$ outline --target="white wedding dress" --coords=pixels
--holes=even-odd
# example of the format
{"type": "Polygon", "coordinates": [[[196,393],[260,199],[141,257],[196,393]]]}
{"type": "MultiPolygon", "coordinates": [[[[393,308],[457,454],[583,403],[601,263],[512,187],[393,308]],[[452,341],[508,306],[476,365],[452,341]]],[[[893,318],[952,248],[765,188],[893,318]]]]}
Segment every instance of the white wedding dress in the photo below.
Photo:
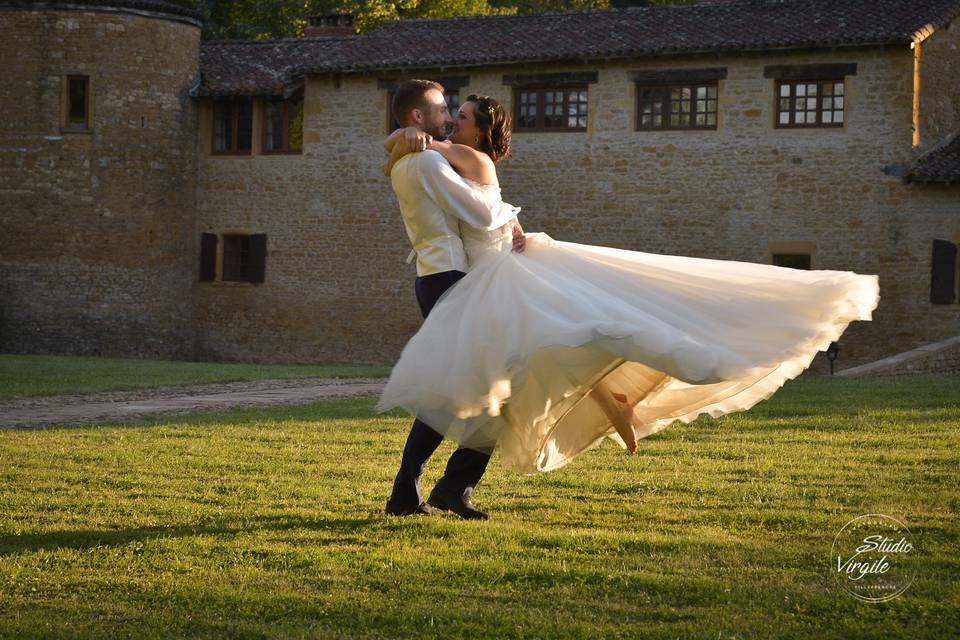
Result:
{"type": "MultiPolygon", "coordinates": [[[[656,433],[675,421],[690,422],[703,413],[716,417],[754,407],[807,368],[817,352],[826,349],[854,320],[869,320],[879,301],[878,276],[831,270],[801,270],[756,263],[655,254],[557,241],[542,233],[529,233],[523,253],[513,252],[509,225],[489,233],[462,225],[461,231],[471,270],[442,296],[414,337],[407,343],[376,408],[381,411],[400,406],[460,445],[489,451],[499,442],[504,466],[526,474],[557,469],[608,437],[626,446],[590,392],[601,380],[636,404],[633,415],[638,438],[656,433]]],[[[501,200],[499,186],[471,184],[493,202],[501,200]]]]}

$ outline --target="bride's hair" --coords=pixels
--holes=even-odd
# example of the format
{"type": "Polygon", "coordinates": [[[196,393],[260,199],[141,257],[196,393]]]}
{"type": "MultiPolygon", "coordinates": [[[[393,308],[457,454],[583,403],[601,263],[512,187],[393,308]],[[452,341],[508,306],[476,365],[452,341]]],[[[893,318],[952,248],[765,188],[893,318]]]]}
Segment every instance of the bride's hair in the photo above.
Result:
{"type": "Polygon", "coordinates": [[[508,156],[511,137],[511,118],[501,103],[493,97],[471,94],[466,98],[466,102],[475,102],[474,116],[480,135],[478,143],[479,150],[489,155],[495,163],[508,156]]]}

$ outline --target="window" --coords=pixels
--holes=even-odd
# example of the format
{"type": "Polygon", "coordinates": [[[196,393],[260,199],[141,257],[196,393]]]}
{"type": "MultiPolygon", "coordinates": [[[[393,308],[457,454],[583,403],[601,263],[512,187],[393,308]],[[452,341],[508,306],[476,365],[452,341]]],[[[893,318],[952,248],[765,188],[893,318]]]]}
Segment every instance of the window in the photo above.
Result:
{"type": "Polygon", "coordinates": [[[213,154],[227,154],[248,155],[251,149],[252,131],[252,102],[250,98],[240,98],[227,100],[215,100],[213,107],[213,154]]]}
{"type": "Polygon", "coordinates": [[[777,266],[798,269],[811,270],[811,254],[787,253],[775,253],[773,256],[773,264],[777,266]]]}
{"type": "Polygon", "coordinates": [[[723,67],[699,68],[647,69],[628,72],[628,76],[637,86],[637,103],[636,130],[717,129],[719,82],[727,78],[727,69],[723,67]]]}
{"type": "Polygon", "coordinates": [[[211,282],[217,280],[218,262],[219,257],[220,269],[219,281],[228,282],[239,282],[262,283],[265,279],[266,234],[224,234],[220,236],[213,233],[202,233],[201,237],[200,282],[211,282]],[[218,248],[222,244],[222,255],[218,256],[218,248]]]}
{"type": "Polygon", "coordinates": [[[958,249],[956,244],[946,240],[934,239],[932,245],[931,281],[930,286],[930,303],[935,304],[953,304],[957,299],[957,261],[958,249]]]}
{"type": "Polygon", "coordinates": [[[588,109],[588,94],[586,85],[578,87],[526,87],[516,89],[514,97],[515,110],[514,117],[516,131],[585,131],[587,127],[588,109]]]}
{"type": "Polygon", "coordinates": [[[445,100],[447,104],[448,110],[452,115],[458,112],[460,105],[460,99],[459,90],[447,90],[444,95],[445,100]]]}
{"type": "Polygon", "coordinates": [[[65,81],[65,89],[66,97],[63,129],[67,130],[82,131],[90,130],[90,93],[89,76],[75,75],[68,75],[65,81]]]}
{"type": "Polygon", "coordinates": [[[288,99],[268,99],[264,101],[262,153],[300,153],[302,149],[303,111],[303,97],[301,92],[288,99]]]}
{"type": "Polygon", "coordinates": [[[857,63],[827,63],[829,64],[774,65],[764,66],[764,77],[775,79],[776,112],[775,128],[821,128],[842,127],[846,119],[845,108],[845,78],[857,74],[857,63]]]}
{"type": "Polygon", "coordinates": [[[223,235],[223,258],[222,281],[248,281],[249,277],[250,255],[250,235],[223,235]]]}
{"type": "Polygon", "coordinates": [[[679,129],[717,129],[718,88],[716,84],[700,84],[698,85],[651,86],[638,86],[638,116],[637,129],[642,130],[679,129]]]}
{"type": "Polygon", "coordinates": [[[588,86],[598,81],[598,72],[561,72],[556,73],[503,75],[503,84],[513,88],[513,119],[515,132],[549,131],[586,131],[588,124],[588,86]]]}
{"type": "Polygon", "coordinates": [[[842,78],[837,80],[799,81],[777,81],[778,107],[777,126],[782,128],[797,127],[842,127],[844,120],[844,82],[842,78]]]}

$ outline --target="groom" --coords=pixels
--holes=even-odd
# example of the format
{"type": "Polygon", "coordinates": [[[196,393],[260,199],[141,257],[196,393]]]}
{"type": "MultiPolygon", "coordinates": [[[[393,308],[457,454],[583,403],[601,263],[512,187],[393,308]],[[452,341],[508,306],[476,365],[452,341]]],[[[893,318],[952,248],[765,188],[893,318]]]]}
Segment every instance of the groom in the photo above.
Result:
{"type": "MultiPolygon", "coordinates": [[[[502,202],[493,212],[482,198],[454,170],[444,157],[436,151],[407,154],[394,165],[391,177],[407,233],[417,257],[416,297],[424,319],[444,292],[465,276],[468,265],[460,232],[460,223],[486,229],[495,229],[515,219],[515,208],[502,202]]],[[[491,453],[460,447],[450,456],[442,479],[438,481],[425,503],[422,497],[419,480],[427,461],[442,441],[442,436],[418,418],[413,424],[404,448],[401,463],[385,511],[392,515],[431,514],[435,509],[451,511],[466,519],[487,519],[488,515],[474,506],[469,498],[487,468],[491,453]]],[[[427,80],[410,80],[399,84],[391,104],[394,116],[402,127],[414,127],[441,140],[455,123],[448,111],[441,84],[427,80]]],[[[517,224],[514,235],[514,248],[523,247],[523,237],[517,224]]]]}

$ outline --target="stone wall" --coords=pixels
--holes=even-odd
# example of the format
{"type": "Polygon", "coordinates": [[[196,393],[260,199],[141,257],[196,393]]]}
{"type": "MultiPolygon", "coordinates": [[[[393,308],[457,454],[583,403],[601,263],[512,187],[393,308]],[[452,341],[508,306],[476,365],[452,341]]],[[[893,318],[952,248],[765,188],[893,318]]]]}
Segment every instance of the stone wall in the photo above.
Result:
{"type": "Polygon", "coordinates": [[[196,109],[187,92],[197,75],[200,30],[195,23],[142,11],[136,15],[119,10],[31,10],[6,8],[0,12],[0,54],[5,76],[0,89],[0,222],[5,232],[0,254],[0,350],[11,352],[183,358],[193,357],[192,294],[196,276],[196,109]],[[61,131],[65,76],[69,73],[90,76],[92,129],[81,134],[61,131]]]}
{"type": "MultiPolygon", "coordinates": [[[[958,190],[909,185],[882,172],[885,166],[912,158],[913,55],[906,47],[795,53],[670,58],[593,66],[533,66],[492,68],[469,72],[470,82],[460,93],[484,92],[512,102],[503,74],[595,70],[600,80],[589,87],[589,128],[582,133],[516,133],[512,156],[499,166],[505,199],[523,207],[522,222],[529,231],[544,231],[559,239],[651,252],[769,263],[773,252],[792,246],[813,247],[812,268],[848,270],[880,276],[882,300],[872,322],[854,322],[842,338],[841,368],[950,335],[960,318],[960,304],[940,309],[929,304],[930,241],[960,231],[954,208],[958,190]],[[716,67],[727,67],[727,79],[720,82],[719,126],[717,131],[635,132],[635,88],[628,78],[629,70],[716,67]],[[856,62],[858,74],[846,78],[847,112],[843,129],[775,130],[774,79],[764,78],[764,65],[856,62]]],[[[409,247],[388,181],[379,172],[386,129],[386,92],[377,89],[377,76],[309,77],[304,153],[300,156],[217,157],[201,152],[199,206],[202,230],[268,233],[267,279],[263,285],[202,284],[197,300],[203,357],[308,362],[391,362],[420,322],[412,287],[416,269],[403,261],[409,247]]],[[[826,358],[820,355],[810,370],[827,372],[826,358]]]]}
{"type": "Polygon", "coordinates": [[[919,152],[925,151],[936,144],[949,134],[960,128],[960,20],[954,20],[948,28],[936,31],[919,46],[918,67],[920,88],[919,111],[919,152]]]}

